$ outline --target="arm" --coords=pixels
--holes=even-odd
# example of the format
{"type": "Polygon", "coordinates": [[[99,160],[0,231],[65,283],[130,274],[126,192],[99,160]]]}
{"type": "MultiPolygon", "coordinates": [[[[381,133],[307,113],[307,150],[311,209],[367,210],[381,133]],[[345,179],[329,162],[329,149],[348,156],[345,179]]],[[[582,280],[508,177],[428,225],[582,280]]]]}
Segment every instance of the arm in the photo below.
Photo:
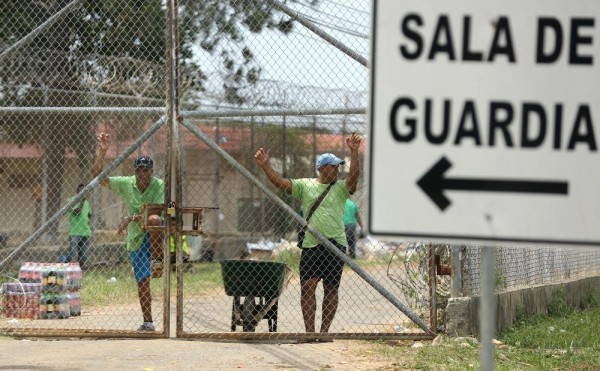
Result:
{"type": "MultiPolygon", "coordinates": [[[[109,144],[109,139],[108,134],[104,133],[100,133],[97,138],[98,146],[97,155],[93,167],[93,178],[97,177],[102,171],[104,166],[104,160],[109,144]]],[[[108,188],[109,182],[109,178],[104,178],[100,185],[108,188]]]]}
{"type": "MultiPolygon", "coordinates": [[[[141,222],[145,219],[141,211],[140,213],[133,215],[129,215],[124,217],[118,227],[117,231],[119,235],[124,235],[130,222],[141,222]]],[[[155,226],[160,225],[160,217],[163,211],[161,208],[148,208],[148,215],[146,221],[149,226],[155,226]]]]}
{"type": "Polygon", "coordinates": [[[285,190],[286,192],[291,193],[292,189],[292,184],[291,180],[283,177],[276,171],[271,167],[269,160],[269,151],[264,149],[265,148],[260,148],[256,153],[254,157],[256,162],[262,169],[273,185],[279,189],[285,190]]]}
{"type": "Polygon", "coordinates": [[[72,210],[73,212],[73,214],[78,215],[80,215],[81,211],[82,211],[81,206],[78,207],[72,210]]]}
{"type": "Polygon", "coordinates": [[[351,194],[355,192],[360,174],[359,159],[359,155],[358,150],[363,140],[354,132],[349,138],[346,138],[346,143],[350,150],[350,157],[351,155],[349,174],[346,180],[346,185],[351,194]]]}
{"type": "Polygon", "coordinates": [[[124,217],[120,224],[119,223],[117,231],[118,235],[122,236],[124,235],[126,230],[127,230],[127,227],[131,222],[136,221],[140,222],[142,219],[142,215],[140,214],[136,214],[136,215],[124,217]]]}

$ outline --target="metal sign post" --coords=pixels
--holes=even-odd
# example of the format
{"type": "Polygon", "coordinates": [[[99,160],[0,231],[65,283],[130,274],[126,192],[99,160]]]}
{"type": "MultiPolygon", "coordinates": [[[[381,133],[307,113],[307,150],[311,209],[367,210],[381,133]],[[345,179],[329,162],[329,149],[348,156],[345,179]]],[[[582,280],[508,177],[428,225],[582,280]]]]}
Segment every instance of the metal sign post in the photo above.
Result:
{"type": "MultiPolygon", "coordinates": [[[[375,0],[373,4],[368,175],[369,194],[367,216],[368,231],[375,236],[398,237],[457,244],[479,242],[489,246],[497,242],[590,245],[600,245],[600,200],[597,196],[600,172],[585,169],[598,169],[598,135],[600,124],[600,96],[596,88],[600,81],[595,65],[600,60],[599,37],[595,15],[600,14],[600,3],[592,0],[566,1],[562,0],[500,1],[459,0],[450,2],[441,0],[375,0]]],[[[482,265],[483,289],[480,314],[483,369],[493,369],[493,339],[495,331],[494,274],[494,248],[484,248],[482,265]]]]}

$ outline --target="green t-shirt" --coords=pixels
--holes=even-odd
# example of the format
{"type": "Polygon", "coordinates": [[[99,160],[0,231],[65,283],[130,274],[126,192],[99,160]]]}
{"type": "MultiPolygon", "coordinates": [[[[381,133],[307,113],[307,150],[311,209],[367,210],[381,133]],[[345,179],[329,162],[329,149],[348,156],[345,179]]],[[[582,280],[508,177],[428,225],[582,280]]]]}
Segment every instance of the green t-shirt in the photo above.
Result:
{"type": "MultiPolygon", "coordinates": [[[[333,239],[340,244],[345,246],[347,245],[343,221],[343,216],[345,201],[350,195],[349,191],[344,181],[337,181],[314,212],[309,221],[309,223],[328,239],[333,239]]],[[[307,214],[313,204],[322,192],[327,188],[328,184],[322,184],[313,178],[305,178],[301,179],[292,179],[292,196],[301,201],[302,209],[307,214]]],[[[310,248],[320,244],[319,240],[315,237],[307,230],[303,244],[303,248],[310,248]]]]}
{"type": "MultiPolygon", "coordinates": [[[[189,247],[187,243],[186,237],[184,234],[182,237],[181,235],[182,245],[182,252],[185,254],[189,255],[189,247]]],[[[171,235],[170,238],[170,251],[171,253],[175,253],[176,252],[175,239],[173,235],[171,235]]]]}
{"type": "MultiPolygon", "coordinates": [[[[69,215],[69,236],[85,236],[89,237],[92,233],[91,227],[89,221],[91,213],[91,209],[89,201],[87,199],[83,199],[83,200],[71,208],[69,215]],[[75,209],[79,208],[81,206],[81,210],[79,214],[75,214],[75,209]]],[[[71,202],[74,198],[74,197],[70,199],[71,202]]]]}
{"type": "MultiPolygon", "coordinates": [[[[149,204],[164,204],[164,181],[155,177],[151,178],[150,183],[143,194],[137,189],[135,176],[118,176],[116,177],[109,177],[109,189],[121,196],[127,208],[128,215],[131,216],[141,213],[142,205],[149,204]]],[[[140,248],[145,234],[140,221],[133,221],[129,223],[127,233],[127,251],[135,251],[140,248]]]]}
{"type": "Polygon", "coordinates": [[[347,199],[345,203],[345,205],[343,217],[343,221],[345,225],[349,225],[356,224],[358,223],[357,216],[358,211],[358,207],[351,199],[347,199]]]}

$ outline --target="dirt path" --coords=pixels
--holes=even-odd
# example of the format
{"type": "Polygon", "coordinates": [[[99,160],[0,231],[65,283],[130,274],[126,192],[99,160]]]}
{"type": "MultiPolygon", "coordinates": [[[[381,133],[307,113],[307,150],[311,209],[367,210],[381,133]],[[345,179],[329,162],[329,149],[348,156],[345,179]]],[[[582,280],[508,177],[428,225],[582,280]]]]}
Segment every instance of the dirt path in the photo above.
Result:
{"type": "Polygon", "coordinates": [[[174,339],[154,340],[71,340],[13,339],[0,337],[0,370],[144,370],[196,370],[200,369],[221,370],[275,370],[279,369],[298,370],[321,370],[325,369],[346,370],[375,370],[386,366],[391,367],[391,362],[386,362],[370,354],[371,343],[362,341],[337,340],[332,343],[301,344],[283,343],[236,343],[178,340],[174,339]]]}
{"type": "MultiPolygon", "coordinates": [[[[280,369],[303,370],[372,370],[393,368],[390,361],[381,360],[372,350],[372,342],[349,340],[336,340],[332,343],[320,343],[300,344],[291,342],[251,343],[176,339],[173,332],[171,339],[150,339],[146,340],[126,339],[119,340],[71,339],[47,340],[43,338],[17,339],[0,337],[0,370],[105,370],[109,369],[128,370],[196,370],[200,369],[221,370],[241,369],[246,370],[275,370],[280,369]]],[[[372,333],[394,331],[394,325],[405,323],[407,318],[353,272],[346,272],[340,291],[340,305],[332,330],[341,333],[355,332],[372,333]]],[[[22,328],[93,329],[112,329],[119,331],[136,328],[139,324],[139,310],[135,301],[117,305],[94,307],[85,307],[82,316],[63,320],[7,320],[10,327],[22,328]]],[[[222,293],[218,295],[185,297],[184,312],[184,331],[190,333],[216,332],[229,331],[231,316],[231,298],[222,293]]],[[[299,287],[294,280],[286,289],[280,299],[279,332],[303,332],[299,302],[299,287]]],[[[156,318],[161,318],[162,301],[154,300],[156,318]]],[[[175,330],[175,303],[173,302],[171,312],[171,332],[175,330]]],[[[256,332],[266,332],[266,321],[262,321],[256,332]]],[[[390,283],[386,282],[389,289],[393,289],[390,283]]],[[[319,290],[318,301],[322,301],[319,290]]]]}

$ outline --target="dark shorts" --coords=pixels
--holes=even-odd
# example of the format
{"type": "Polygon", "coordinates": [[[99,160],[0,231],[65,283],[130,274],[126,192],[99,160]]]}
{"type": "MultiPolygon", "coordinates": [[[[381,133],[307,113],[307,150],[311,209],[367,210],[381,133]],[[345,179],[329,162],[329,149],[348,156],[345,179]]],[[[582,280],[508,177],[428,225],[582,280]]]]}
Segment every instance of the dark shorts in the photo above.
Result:
{"type": "Polygon", "coordinates": [[[141,246],[138,250],[129,252],[131,262],[135,274],[136,282],[140,282],[150,277],[152,273],[151,266],[151,257],[150,250],[149,233],[146,233],[143,241],[141,246]]]}
{"type": "MultiPolygon", "coordinates": [[[[323,245],[318,245],[314,247],[302,249],[300,264],[300,276],[301,282],[314,278],[322,279],[323,283],[338,288],[340,283],[344,264],[342,260],[336,256],[323,245]]],[[[345,246],[341,245],[334,241],[330,241],[342,252],[346,250],[345,246]]]]}

